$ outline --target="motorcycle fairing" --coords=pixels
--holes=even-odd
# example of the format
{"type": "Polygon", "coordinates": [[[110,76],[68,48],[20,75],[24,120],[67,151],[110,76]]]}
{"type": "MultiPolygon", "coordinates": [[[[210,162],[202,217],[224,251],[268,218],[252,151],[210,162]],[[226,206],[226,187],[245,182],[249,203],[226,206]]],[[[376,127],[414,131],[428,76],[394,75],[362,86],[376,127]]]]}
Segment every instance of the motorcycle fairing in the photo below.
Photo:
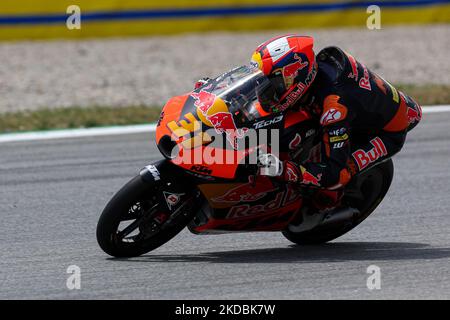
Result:
{"type": "MultiPolygon", "coordinates": [[[[225,203],[214,203],[213,199],[228,193],[230,189],[249,186],[245,184],[226,184],[222,185],[223,189],[220,194],[219,187],[212,191],[208,191],[211,185],[200,185],[199,188],[203,194],[210,195],[208,209],[201,212],[204,216],[192,222],[190,226],[191,231],[195,233],[239,232],[256,231],[277,231],[284,230],[296,217],[302,206],[302,198],[297,188],[292,185],[284,185],[274,189],[269,184],[265,184],[267,193],[262,197],[256,200],[225,203]],[[210,204],[213,203],[214,207],[210,204]]],[[[254,187],[263,190],[263,185],[254,187]]]]}
{"type": "Polygon", "coordinates": [[[310,146],[316,142],[315,123],[306,112],[293,110],[283,113],[269,114],[262,109],[256,98],[254,89],[261,75],[245,66],[233,70],[209,82],[188,94],[170,99],[163,109],[161,118],[157,126],[156,139],[159,149],[174,164],[197,178],[204,177],[204,182],[197,180],[198,188],[208,203],[207,209],[197,216],[197,222],[192,222],[191,231],[198,233],[225,231],[233,231],[282,230],[294,219],[302,204],[302,199],[294,187],[290,185],[275,185],[269,178],[260,176],[255,180],[242,181],[236,174],[244,161],[259,148],[270,150],[270,145],[247,146],[233,143],[245,137],[245,131],[249,128],[275,130],[280,130],[280,159],[291,159],[293,150],[289,149],[291,144],[299,143],[298,159],[308,159],[310,146]],[[201,155],[205,153],[223,152],[226,158],[236,159],[231,163],[207,163],[201,159],[197,164],[196,159],[187,158],[192,161],[180,161],[191,149],[201,155]],[[216,139],[217,135],[224,138],[222,144],[216,139]],[[176,152],[167,152],[167,145],[176,152]],[[194,122],[200,123],[200,127],[195,129],[194,122]],[[183,134],[173,134],[179,128],[183,134]],[[221,129],[232,129],[231,134],[221,129]]]}

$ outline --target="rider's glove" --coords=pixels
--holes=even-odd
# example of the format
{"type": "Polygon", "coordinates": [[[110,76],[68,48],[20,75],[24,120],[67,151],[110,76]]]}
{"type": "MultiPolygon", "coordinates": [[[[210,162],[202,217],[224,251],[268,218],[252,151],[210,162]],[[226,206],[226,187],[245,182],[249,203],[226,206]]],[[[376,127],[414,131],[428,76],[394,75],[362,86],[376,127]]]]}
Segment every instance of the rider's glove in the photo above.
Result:
{"type": "Polygon", "coordinates": [[[258,157],[259,168],[259,174],[266,176],[275,177],[280,180],[287,182],[293,183],[301,181],[302,174],[300,170],[294,162],[288,161],[282,161],[272,154],[263,154],[258,157]]]}
{"type": "Polygon", "coordinates": [[[194,89],[198,89],[199,88],[206,84],[210,79],[211,78],[205,77],[199,80],[195,83],[194,89]]]}

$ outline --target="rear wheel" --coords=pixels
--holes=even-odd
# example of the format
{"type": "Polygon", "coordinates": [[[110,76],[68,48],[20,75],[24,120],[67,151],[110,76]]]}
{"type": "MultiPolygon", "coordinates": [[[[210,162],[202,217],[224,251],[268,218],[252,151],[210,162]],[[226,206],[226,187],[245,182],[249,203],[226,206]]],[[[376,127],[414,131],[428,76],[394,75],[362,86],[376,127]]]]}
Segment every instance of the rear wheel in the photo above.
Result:
{"type": "Polygon", "coordinates": [[[192,219],[194,212],[193,208],[194,196],[185,196],[179,206],[172,212],[167,206],[161,195],[163,191],[152,183],[144,182],[140,176],[136,176],[121,189],[109,202],[102,213],[97,226],[97,242],[106,254],[117,257],[130,257],[142,255],[164,244],[178,234],[192,219]]]}
{"type": "Polygon", "coordinates": [[[390,159],[358,175],[353,181],[351,181],[345,190],[343,201],[344,206],[358,209],[359,214],[352,219],[343,221],[339,223],[323,226],[319,225],[311,230],[300,232],[294,232],[288,229],[282,232],[287,239],[297,244],[309,245],[320,244],[333,240],[343,235],[351,230],[368,217],[377,207],[381,202],[387,193],[391,184],[394,170],[392,160],[390,159]]]}

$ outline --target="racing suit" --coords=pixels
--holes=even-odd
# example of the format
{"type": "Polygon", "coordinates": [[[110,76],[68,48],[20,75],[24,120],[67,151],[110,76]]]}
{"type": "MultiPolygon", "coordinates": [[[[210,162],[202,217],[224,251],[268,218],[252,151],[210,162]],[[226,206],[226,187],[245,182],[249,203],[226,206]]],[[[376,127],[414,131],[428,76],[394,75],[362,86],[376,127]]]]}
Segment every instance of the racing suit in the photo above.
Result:
{"type": "Polygon", "coordinates": [[[319,163],[307,163],[300,165],[290,162],[286,163],[283,175],[284,179],[305,184],[313,184],[319,187],[330,190],[339,190],[349,182],[352,176],[392,156],[400,151],[405,141],[407,132],[417,125],[421,118],[421,108],[414,100],[395,88],[389,83],[345,52],[337,47],[327,47],[317,54],[318,72],[315,80],[309,90],[309,103],[306,109],[311,115],[319,121],[323,132],[323,143],[322,158],[319,163]]]}

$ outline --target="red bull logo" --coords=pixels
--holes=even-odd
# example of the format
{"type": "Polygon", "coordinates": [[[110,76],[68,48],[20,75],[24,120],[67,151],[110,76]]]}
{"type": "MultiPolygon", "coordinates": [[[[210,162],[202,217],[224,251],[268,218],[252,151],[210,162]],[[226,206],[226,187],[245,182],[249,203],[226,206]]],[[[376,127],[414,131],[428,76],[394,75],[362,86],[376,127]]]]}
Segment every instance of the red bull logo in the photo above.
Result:
{"type": "Polygon", "coordinates": [[[301,197],[300,193],[294,188],[289,187],[285,192],[281,192],[277,193],[274,199],[266,203],[253,205],[248,204],[244,204],[233,206],[228,213],[227,218],[241,218],[253,215],[258,215],[277,214],[280,209],[295,203],[300,204],[299,200],[301,197]]]}
{"type": "Polygon", "coordinates": [[[215,101],[217,96],[215,94],[202,90],[198,93],[194,93],[196,92],[191,93],[191,98],[192,96],[195,100],[194,104],[206,117],[206,115],[208,111],[213,105],[215,101]]]}
{"type": "Polygon", "coordinates": [[[254,177],[250,176],[247,183],[241,184],[236,187],[229,190],[221,196],[211,199],[211,200],[215,202],[228,203],[253,202],[262,199],[266,194],[276,190],[276,187],[268,188],[267,184],[255,184],[254,177]]]}
{"type": "Polygon", "coordinates": [[[247,128],[238,129],[234,121],[232,114],[229,112],[218,112],[210,116],[207,116],[207,118],[211,123],[215,129],[217,133],[221,134],[225,133],[229,142],[230,142],[234,149],[237,149],[237,140],[243,138],[245,134],[249,129],[247,128]]]}
{"type": "Polygon", "coordinates": [[[302,174],[302,184],[307,185],[320,186],[320,182],[322,175],[323,174],[318,174],[317,177],[307,171],[304,171],[302,174]]]}
{"type": "Polygon", "coordinates": [[[367,70],[366,66],[362,65],[363,69],[363,76],[360,80],[359,82],[359,86],[364,89],[371,91],[371,84],[370,82],[368,68],[367,70]]]}
{"type": "Polygon", "coordinates": [[[195,100],[194,104],[203,115],[211,124],[219,135],[225,133],[228,140],[234,149],[237,149],[238,145],[238,139],[244,138],[245,133],[249,130],[246,128],[238,129],[230,112],[223,111],[217,112],[211,115],[207,114],[215,103],[218,96],[210,92],[202,90],[198,93],[191,93],[191,95],[195,100]]]}
{"type": "Polygon", "coordinates": [[[407,115],[408,121],[410,124],[413,123],[418,122],[420,121],[422,117],[422,113],[420,107],[419,107],[416,109],[408,106],[407,111],[407,115]]]}
{"type": "Polygon", "coordinates": [[[284,67],[282,71],[286,86],[286,87],[290,87],[294,81],[295,78],[301,70],[308,66],[308,61],[302,62],[301,58],[297,55],[293,56],[297,61],[284,67]]]}
{"type": "Polygon", "coordinates": [[[305,81],[305,83],[298,83],[291,91],[286,98],[285,102],[278,106],[279,111],[283,111],[297,102],[306,90],[307,90],[314,79],[317,72],[317,66],[313,64],[313,68],[312,70],[308,76],[305,81]]]}
{"type": "Polygon", "coordinates": [[[386,147],[383,142],[378,136],[370,141],[373,148],[367,152],[361,149],[357,150],[352,154],[360,170],[365,169],[369,164],[374,162],[384,156],[387,156],[388,153],[386,147]]]}

